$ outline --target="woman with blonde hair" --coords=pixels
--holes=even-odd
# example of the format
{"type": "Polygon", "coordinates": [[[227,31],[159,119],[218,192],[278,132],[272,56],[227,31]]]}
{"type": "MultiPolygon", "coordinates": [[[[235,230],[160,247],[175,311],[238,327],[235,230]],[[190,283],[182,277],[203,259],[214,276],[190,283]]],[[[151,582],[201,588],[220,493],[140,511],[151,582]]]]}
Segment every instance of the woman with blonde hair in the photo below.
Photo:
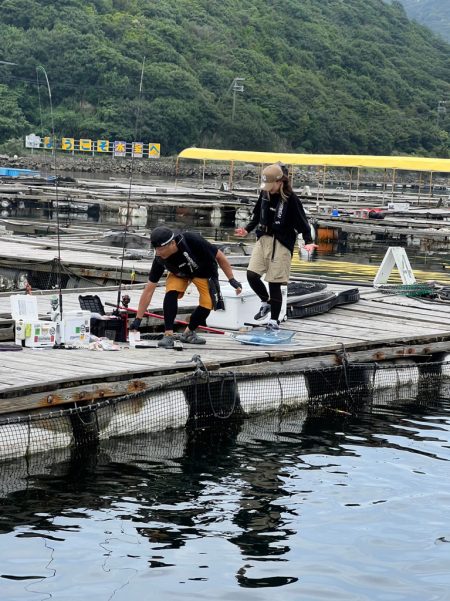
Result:
{"type": "Polygon", "coordinates": [[[264,319],[270,311],[270,319],[266,327],[271,330],[279,330],[279,320],[282,304],[281,286],[288,283],[293,252],[298,234],[302,234],[305,244],[304,249],[310,252],[318,246],[313,243],[309,224],[301,202],[292,189],[286,167],[277,163],[265,167],[262,173],[261,191],[250,221],[246,227],[237,228],[235,232],[237,236],[244,237],[256,228],[257,241],[251,256],[247,272],[248,283],[262,302],[261,308],[254,317],[256,321],[264,319]],[[264,274],[268,290],[261,278],[264,274]]]}

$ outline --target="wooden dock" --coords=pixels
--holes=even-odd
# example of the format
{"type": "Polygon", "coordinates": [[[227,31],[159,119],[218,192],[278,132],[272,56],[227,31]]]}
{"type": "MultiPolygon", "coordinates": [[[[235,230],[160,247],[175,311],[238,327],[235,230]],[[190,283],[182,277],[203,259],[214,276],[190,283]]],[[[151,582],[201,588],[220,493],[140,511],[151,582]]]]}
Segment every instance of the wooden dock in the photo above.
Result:
{"type": "MultiPolygon", "coordinates": [[[[205,346],[185,345],[182,351],[160,349],[156,348],[130,349],[125,343],[119,351],[97,351],[85,349],[24,349],[18,352],[0,352],[0,412],[3,416],[36,409],[40,410],[86,403],[141,391],[154,386],[155,382],[166,382],[185,373],[192,373],[198,366],[193,358],[196,354],[209,372],[251,370],[262,377],[275,373],[285,365],[294,365],[300,370],[329,367],[344,362],[380,362],[408,358],[426,357],[430,360],[450,354],[450,304],[429,302],[416,299],[384,294],[370,287],[360,288],[361,299],[357,303],[335,307],[327,313],[307,318],[288,320],[282,327],[296,331],[292,345],[262,346],[243,345],[235,340],[231,331],[221,334],[203,334],[208,341],[205,346]]],[[[39,312],[44,316],[49,310],[49,298],[54,292],[38,294],[39,312]]],[[[180,313],[186,312],[196,304],[196,293],[194,289],[180,304],[180,313]]],[[[78,291],[64,293],[64,307],[69,308],[78,307],[78,291]]],[[[130,306],[136,306],[142,286],[123,288],[131,297],[130,306]]],[[[161,286],[155,295],[151,311],[161,310],[164,290],[161,286]]],[[[9,314],[9,295],[1,295],[0,300],[0,314],[4,317],[9,314]]],[[[103,301],[115,303],[118,290],[111,289],[100,293],[103,301]]],[[[345,291],[349,286],[329,284],[328,289],[337,292],[345,291]]]]}
{"type": "MultiPolygon", "coordinates": [[[[70,240],[66,242],[62,239],[61,246],[61,261],[64,269],[78,277],[94,278],[106,281],[119,281],[122,253],[122,249],[110,247],[78,244],[70,240]]],[[[37,271],[48,272],[50,263],[57,257],[57,243],[55,239],[12,236],[0,238],[0,265],[10,268],[23,269],[28,268],[37,271]]],[[[125,260],[123,266],[123,281],[147,282],[152,260],[125,260]]]]}
{"type": "MultiPolygon", "coordinates": [[[[450,243],[450,222],[446,220],[423,219],[419,214],[417,218],[401,216],[390,216],[380,220],[359,218],[351,215],[346,216],[334,217],[317,215],[313,219],[313,223],[320,228],[336,228],[344,232],[360,236],[374,236],[381,235],[395,239],[416,239],[427,240],[446,243],[450,243]]],[[[448,209],[448,214],[450,218],[450,209],[448,209]]]]}

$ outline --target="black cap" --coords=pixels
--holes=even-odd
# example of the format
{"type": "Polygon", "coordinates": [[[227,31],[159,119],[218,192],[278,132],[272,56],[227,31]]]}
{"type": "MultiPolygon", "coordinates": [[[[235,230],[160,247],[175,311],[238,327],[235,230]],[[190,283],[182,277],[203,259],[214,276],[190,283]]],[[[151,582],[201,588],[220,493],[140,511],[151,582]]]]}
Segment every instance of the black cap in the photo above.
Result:
{"type": "Polygon", "coordinates": [[[151,243],[154,248],[164,246],[171,242],[174,238],[174,232],[169,228],[165,226],[159,226],[152,230],[151,235],[151,243]]]}

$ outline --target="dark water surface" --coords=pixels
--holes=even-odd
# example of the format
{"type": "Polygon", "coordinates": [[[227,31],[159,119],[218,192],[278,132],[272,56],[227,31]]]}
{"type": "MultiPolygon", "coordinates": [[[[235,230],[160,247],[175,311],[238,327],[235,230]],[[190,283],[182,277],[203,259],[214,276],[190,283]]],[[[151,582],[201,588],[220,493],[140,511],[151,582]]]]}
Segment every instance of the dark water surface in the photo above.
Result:
{"type": "Polygon", "coordinates": [[[352,414],[329,410],[320,414],[305,410],[281,416],[268,415],[201,431],[180,431],[106,441],[99,448],[81,456],[67,450],[0,464],[1,505],[0,534],[1,567],[0,590],[1,600],[102,600],[183,599],[334,600],[433,601],[450,599],[450,475],[450,401],[447,389],[442,400],[435,397],[425,404],[403,401],[375,405],[352,414]]]}

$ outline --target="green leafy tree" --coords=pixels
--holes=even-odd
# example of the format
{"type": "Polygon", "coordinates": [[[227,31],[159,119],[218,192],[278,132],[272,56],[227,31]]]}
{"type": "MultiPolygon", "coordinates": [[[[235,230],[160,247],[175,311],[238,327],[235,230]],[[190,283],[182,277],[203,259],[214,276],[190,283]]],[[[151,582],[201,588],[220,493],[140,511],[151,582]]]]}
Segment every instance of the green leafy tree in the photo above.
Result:
{"type": "Polygon", "coordinates": [[[19,94],[9,89],[7,86],[0,84],[0,140],[6,140],[20,135],[27,131],[28,124],[22,111],[19,106],[18,101],[19,94]]]}
{"type": "MultiPolygon", "coordinates": [[[[0,109],[3,125],[0,131],[0,142],[32,130],[48,130],[50,121],[48,93],[41,74],[38,95],[36,66],[45,66],[51,85],[56,130],[66,136],[131,140],[136,138],[161,142],[164,154],[172,154],[191,144],[264,150],[352,153],[420,153],[448,156],[449,118],[437,115],[438,102],[450,100],[450,46],[419,24],[409,20],[404,7],[413,0],[391,3],[375,0],[245,0],[108,0],[0,0],[0,59],[18,64],[0,67],[0,82],[6,95],[0,109]],[[235,115],[232,119],[233,91],[229,88],[235,77],[244,77],[244,91],[235,93],[235,115]],[[145,62],[142,96],[138,92],[144,58],[145,62]]],[[[414,0],[431,13],[439,0],[414,0]]]]}

